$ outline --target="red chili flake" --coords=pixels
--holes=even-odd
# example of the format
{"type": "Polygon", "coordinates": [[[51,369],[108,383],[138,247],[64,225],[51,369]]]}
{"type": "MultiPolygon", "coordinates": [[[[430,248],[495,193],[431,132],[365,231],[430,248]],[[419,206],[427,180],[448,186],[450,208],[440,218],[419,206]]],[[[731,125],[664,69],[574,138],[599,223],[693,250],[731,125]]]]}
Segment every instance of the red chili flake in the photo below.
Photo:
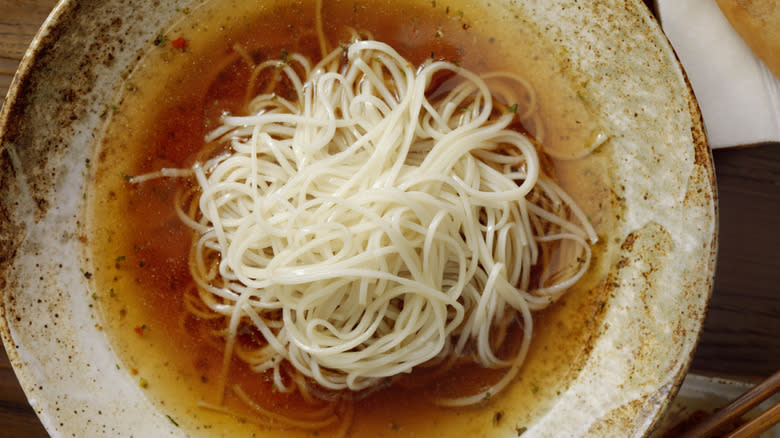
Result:
{"type": "Polygon", "coordinates": [[[139,371],[137,369],[133,368],[131,370],[131,374],[136,375],[137,375],[139,371]]]}
{"type": "Polygon", "coordinates": [[[139,326],[134,328],[134,330],[139,336],[144,334],[144,331],[148,328],[145,324],[141,326],[139,326]]]}
{"type": "Polygon", "coordinates": [[[176,39],[171,41],[172,48],[173,47],[177,49],[184,50],[185,50],[187,46],[187,42],[184,38],[180,37],[176,39]]]}

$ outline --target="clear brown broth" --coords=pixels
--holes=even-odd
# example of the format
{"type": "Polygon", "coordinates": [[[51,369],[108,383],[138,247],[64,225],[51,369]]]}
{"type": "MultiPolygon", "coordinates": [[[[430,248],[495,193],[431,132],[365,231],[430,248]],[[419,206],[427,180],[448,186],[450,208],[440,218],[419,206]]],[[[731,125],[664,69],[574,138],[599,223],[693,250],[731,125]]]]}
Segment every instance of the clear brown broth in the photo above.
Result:
{"type": "MultiPolygon", "coordinates": [[[[175,217],[173,194],[189,181],[170,177],[133,186],[123,178],[167,167],[189,167],[204,144],[203,137],[217,122],[222,111],[240,113],[249,70],[235,55],[234,43],[246,48],[256,58],[276,58],[296,51],[317,60],[319,50],[314,28],[313,4],[306,2],[246,13],[241,7],[224,1],[221,9],[189,11],[181,23],[165,35],[167,40],[151,50],[135,73],[127,79],[124,95],[114,111],[94,167],[88,215],[95,282],[104,322],[125,368],[183,428],[211,436],[227,436],[237,431],[273,436],[274,432],[207,412],[194,406],[194,399],[215,402],[214,388],[222,357],[221,348],[196,335],[180,299],[190,279],[187,261],[192,232],[175,217]],[[172,40],[182,37],[188,42],[185,50],[173,47],[172,40]]],[[[526,369],[509,395],[500,395],[475,408],[437,409],[426,400],[431,394],[467,394],[478,391],[500,376],[499,372],[463,366],[426,386],[384,388],[358,402],[353,437],[418,433],[447,436],[454,431],[522,429],[522,418],[532,419],[534,400],[560,391],[584,357],[604,299],[602,272],[606,257],[597,260],[591,274],[568,298],[535,316],[535,338],[526,369]]],[[[523,67],[532,81],[545,84],[538,90],[548,138],[580,136],[583,143],[591,133],[571,126],[588,126],[586,112],[576,105],[561,107],[561,102],[576,102],[575,93],[557,68],[547,48],[530,32],[513,34],[526,48],[516,49],[498,33],[491,35],[491,13],[464,5],[428,2],[388,4],[380,2],[328,2],[323,13],[327,38],[334,42],[346,38],[345,27],[369,31],[377,39],[387,42],[416,65],[430,57],[450,60],[476,72],[523,67]]],[[[240,383],[254,399],[285,413],[308,409],[299,396],[273,392],[267,376],[259,376],[236,359],[231,365],[230,383],[240,383]]],[[[560,182],[583,202],[590,215],[599,215],[608,197],[596,185],[582,195],[583,174],[573,163],[555,163],[560,182]]],[[[228,393],[227,404],[239,410],[244,408],[228,393]]],[[[284,436],[306,433],[284,430],[284,436]]]]}

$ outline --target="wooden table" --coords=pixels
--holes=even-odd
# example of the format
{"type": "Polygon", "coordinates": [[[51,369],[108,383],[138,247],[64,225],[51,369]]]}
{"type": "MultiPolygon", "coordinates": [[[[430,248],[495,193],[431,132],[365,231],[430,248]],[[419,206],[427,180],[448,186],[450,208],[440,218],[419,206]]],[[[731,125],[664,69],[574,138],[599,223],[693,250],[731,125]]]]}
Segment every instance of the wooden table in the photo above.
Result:
{"type": "MultiPolygon", "coordinates": [[[[780,249],[780,144],[776,143],[713,152],[719,189],[720,229],[720,244],[715,285],[709,313],[704,326],[704,331],[692,365],[693,372],[715,375],[754,378],[766,377],[780,368],[780,249]]],[[[56,2],[52,0],[0,0],[0,104],[6,94],[17,66],[33,36],[56,2]]],[[[12,437],[46,437],[46,433],[26,400],[5,354],[5,350],[0,350],[0,435],[12,437]]]]}

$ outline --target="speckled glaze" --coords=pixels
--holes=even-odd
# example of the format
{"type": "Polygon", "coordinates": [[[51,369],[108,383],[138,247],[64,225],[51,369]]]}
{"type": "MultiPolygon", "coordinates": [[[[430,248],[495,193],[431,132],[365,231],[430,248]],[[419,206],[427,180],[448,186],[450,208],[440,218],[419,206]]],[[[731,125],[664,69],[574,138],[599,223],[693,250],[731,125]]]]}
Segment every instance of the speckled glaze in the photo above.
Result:
{"type": "MultiPolygon", "coordinates": [[[[494,435],[531,437],[588,436],[644,436],[649,433],[676,392],[692,358],[712,288],[717,237],[716,191],[711,157],[694,97],[670,45],[640,0],[507,0],[508,6],[534,25],[540,37],[553,43],[561,65],[611,136],[600,152],[608,164],[616,222],[606,235],[611,263],[606,279],[606,301],[600,321],[594,327],[583,363],[564,390],[540,400],[528,416],[508,419],[520,426],[494,435]]],[[[137,381],[121,368],[96,314],[90,286],[83,213],[89,163],[123,81],[159,34],[173,23],[182,8],[197,5],[179,1],[65,0],[54,10],[26,54],[0,115],[0,334],[25,392],[48,431],[54,436],[184,436],[189,434],[172,423],[144,394],[137,381]]],[[[512,403],[511,393],[502,403],[512,403]]]]}

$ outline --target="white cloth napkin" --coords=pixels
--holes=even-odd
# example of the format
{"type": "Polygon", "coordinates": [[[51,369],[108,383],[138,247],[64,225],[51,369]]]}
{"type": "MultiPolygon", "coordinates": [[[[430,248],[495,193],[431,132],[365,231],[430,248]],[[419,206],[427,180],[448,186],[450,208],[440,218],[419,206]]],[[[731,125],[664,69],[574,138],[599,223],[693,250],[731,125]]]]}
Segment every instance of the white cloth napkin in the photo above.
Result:
{"type": "Polygon", "coordinates": [[[657,11],[662,27],[672,44],[686,71],[702,111],[706,131],[712,148],[746,145],[770,141],[780,141],[780,82],[753,53],[727,21],[714,0],[656,0],[657,11]]]}

